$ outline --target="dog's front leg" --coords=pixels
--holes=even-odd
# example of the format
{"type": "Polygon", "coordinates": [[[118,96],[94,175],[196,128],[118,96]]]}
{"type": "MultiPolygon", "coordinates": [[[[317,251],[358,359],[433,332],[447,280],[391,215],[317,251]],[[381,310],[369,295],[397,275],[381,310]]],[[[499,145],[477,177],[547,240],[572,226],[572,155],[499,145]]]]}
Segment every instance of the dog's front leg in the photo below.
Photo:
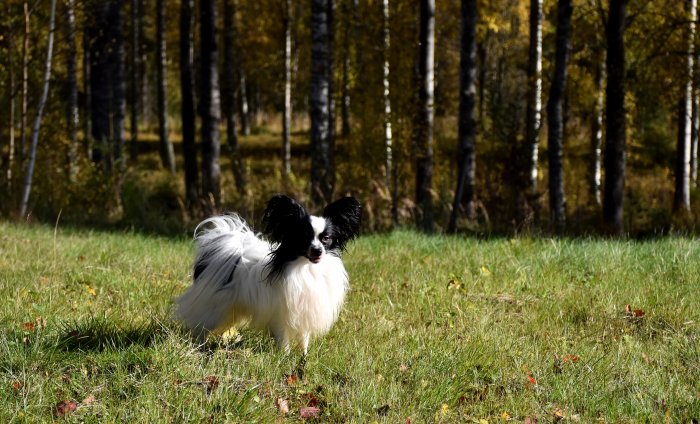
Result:
{"type": "Polygon", "coordinates": [[[310,339],[310,334],[309,332],[305,332],[302,336],[300,341],[303,349],[303,355],[305,356],[307,355],[308,347],[310,339]]]}

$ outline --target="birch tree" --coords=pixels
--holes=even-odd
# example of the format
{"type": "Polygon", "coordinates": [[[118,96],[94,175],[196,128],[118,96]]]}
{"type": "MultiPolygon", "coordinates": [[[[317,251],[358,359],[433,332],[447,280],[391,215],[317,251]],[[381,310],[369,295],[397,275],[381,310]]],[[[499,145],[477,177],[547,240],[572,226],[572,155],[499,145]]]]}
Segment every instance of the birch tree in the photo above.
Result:
{"type": "Polygon", "coordinates": [[[610,231],[617,234],[622,234],[624,227],[623,223],[626,146],[625,73],[625,54],[624,35],[627,0],[610,0],[607,27],[607,47],[606,66],[607,74],[606,97],[606,123],[604,167],[605,171],[605,176],[603,206],[603,214],[604,222],[610,231]]]}
{"type": "Polygon", "coordinates": [[[20,167],[23,166],[23,162],[26,156],[26,138],[28,114],[28,79],[29,57],[30,16],[28,1],[23,3],[23,28],[22,51],[22,70],[21,93],[20,120],[20,132],[18,154],[18,160],[20,167]]]}
{"type": "Polygon", "coordinates": [[[122,12],[122,0],[114,0],[109,3],[107,20],[109,29],[108,38],[111,48],[109,52],[109,62],[111,91],[111,131],[113,147],[111,152],[112,158],[111,164],[116,164],[118,171],[123,173],[126,167],[125,146],[126,89],[125,70],[125,59],[122,12]]]}
{"type": "Polygon", "coordinates": [[[156,51],[157,95],[158,123],[160,153],[162,166],[172,174],[175,174],[175,161],[173,145],[168,136],[168,127],[166,93],[167,89],[166,80],[167,50],[165,34],[166,28],[166,21],[165,0],[156,0],[156,32],[157,36],[156,51]]]}
{"type": "Polygon", "coordinates": [[[475,115],[476,103],[476,26],[478,14],[476,0],[462,0],[461,17],[460,82],[458,144],[457,148],[458,154],[458,173],[457,184],[448,227],[448,232],[454,233],[457,228],[457,219],[462,203],[467,205],[467,218],[475,219],[474,200],[475,168],[476,121],[475,115]]]}
{"type": "Polygon", "coordinates": [[[416,163],[416,182],[415,189],[416,219],[417,225],[423,232],[430,233],[434,231],[434,225],[432,195],[433,153],[434,81],[434,42],[435,20],[435,0],[420,0],[419,27],[419,45],[417,69],[417,112],[414,119],[414,139],[416,163]]]}
{"type": "Polygon", "coordinates": [[[571,27],[572,4],[571,0],[559,0],[557,10],[555,65],[547,106],[548,124],[549,191],[550,213],[554,228],[558,232],[564,230],[566,219],[563,164],[564,100],[566,91],[567,73],[571,27]]]}
{"type": "Polygon", "coordinates": [[[387,186],[391,186],[391,180],[393,173],[393,155],[391,117],[390,78],[390,66],[389,62],[390,46],[389,9],[389,0],[382,0],[381,6],[383,21],[383,76],[382,74],[383,88],[384,116],[383,122],[384,130],[385,164],[385,179],[387,186]]]}
{"type": "Polygon", "coordinates": [[[220,166],[219,162],[220,152],[219,130],[220,114],[219,82],[217,65],[218,59],[218,48],[216,32],[217,13],[216,0],[200,0],[200,30],[201,92],[200,112],[201,116],[202,176],[202,193],[211,208],[217,208],[220,204],[220,166]]]}
{"type": "Polygon", "coordinates": [[[604,60],[598,56],[596,60],[594,76],[595,97],[592,110],[591,119],[590,148],[589,177],[589,191],[592,202],[597,206],[601,206],[601,185],[602,177],[601,166],[603,131],[604,91],[603,87],[605,76],[604,60]]]}
{"type": "MultiPolygon", "coordinates": [[[[9,122],[8,153],[6,167],[6,177],[7,193],[14,193],[13,178],[13,168],[15,165],[15,151],[16,147],[15,132],[16,119],[15,114],[15,95],[16,85],[14,63],[14,55],[10,54],[8,57],[8,64],[9,118],[9,122]]],[[[14,52],[14,37],[12,32],[8,32],[8,42],[9,50],[14,52]]]]}
{"type": "Polygon", "coordinates": [[[196,118],[194,84],[194,0],[181,0],[180,9],[180,83],[182,102],[181,108],[183,153],[185,178],[185,188],[187,204],[190,209],[198,203],[200,193],[199,184],[199,176],[196,145],[195,146],[196,118]]]}
{"type": "Polygon", "coordinates": [[[528,176],[528,189],[533,195],[537,190],[539,144],[539,135],[541,124],[541,103],[542,81],[542,32],[543,10],[543,0],[530,0],[529,35],[528,68],[527,67],[528,89],[526,111],[526,136],[528,176]]]}
{"type": "Polygon", "coordinates": [[[239,76],[239,113],[241,125],[241,133],[246,136],[250,136],[250,116],[248,94],[246,77],[246,73],[242,62],[239,58],[238,68],[239,76]]]}
{"type": "Polygon", "coordinates": [[[68,176],[72,182],[75,178],[77,173],[78,139],[79,118],[78,97],[77,68],[76,26],[75,17],[75,0],[67,0],[65,4],[66,10],[66,18],[65,33],[67,45],[66,56],[67,85],[68,91],[67,118],[69,140],[68,163],[68,176]]]}
{"type": "Polygon", "coordinates": [[[129,150],[131,162],[135,162],[138,157],[138,118],[140,109],[141,99],[140,91],[141,65],[140,60],[141,26],[140,22],[142,19],[140,12],[142,8],[142,0],[131,0],[131,28],[132,34],[130,56],[130,101],[130,133],[131,137],[129,150]]]}
{"type": "Polygon", "coordinates": [[[56,0],[52,0],[51,5],[50,22],[46,57],[44,67],[43,89],[39,101],[37,108],[36,115],[32,129],[31,142],[28,161],[24,180],[21,199],[19,209],[19,217],[22,218],[26,215],[31,190],[36,159],[37,148],[39,139],[39,133],[42,121],[45,106],[47,101],[51,76],[55,26],[56,0]]]}
{"type": "Polygon", "coordinates": [[[290,138],[292,118],[291,87],[292,83],[292,9],[292,0],[285,0],[284,25],[284,89],[283,126],[283,135],[282,152],[283,164],[282,168],[284,184],[288,183],[289,176],[291,172],[291,143],[290,138]]]}
{"type": "Polygon", "coordinates": [[[691,208],[690,201],[691,153],[691,130],[692,122],[691,118],[692,104],[692,87],[694,64],[694,40],[695,36],[696,0],[686,0],[686,5],[688,16],[688,23],[686,36],[687,44],[685,70],[686,75],[684,80],[679,104],[678,123],[678,133],[675,172],[675,187],[673,208],[674,212],[690,213],[691,208]]]}
{"type": "Polygon", "coordinates": [[[236,132],[235,109],[235,60],[234,44],[235,36],[235,9],[233,0],[224,0],[224,4],[223,11],[224,15],[223,44],[223,54],[222,103],[226,124],[227,148],[231,160],[231,164],[236,186],[238,191],[241,196],[245,195],[245,187],[246,185],[243,164],[236,132]]]}
{"type": "Polygon", "coordinates": [[[331,86],[332,72],[331,65],[332,55],[330,41],[332,35],[331,31],[332,17],[332,0],[312,0],[311,9],[311,91],[309,100],[311,125],[310,137],[311,141],[311,196],[316,204],[327,203],[331,200],[335,181],[333,157],[334,142],[331,130],[331,86]]]}

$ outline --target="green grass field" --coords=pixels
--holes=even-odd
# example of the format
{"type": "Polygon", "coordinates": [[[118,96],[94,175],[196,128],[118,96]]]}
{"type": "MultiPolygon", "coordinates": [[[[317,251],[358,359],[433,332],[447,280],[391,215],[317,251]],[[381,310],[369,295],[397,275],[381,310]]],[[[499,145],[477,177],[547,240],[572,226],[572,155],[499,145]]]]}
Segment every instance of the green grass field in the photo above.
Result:
{"type": "Polygon", "coordinates": [[[678,237],[646,242],[587,240],[509,239],[481,240],[457,237],[428,237],[405,231],[365,237],[352,244],[344,259],[353,285],[339,322],[327,337],[312,342],[305,365],[296,352],[288,356],[277,350],[269,336],[245,329],[237,336],[197,347],[169,317],[173,299],[188,286],[192,244],[185,236],[177,240],[130,233],[109,233],[0,223],[0,422],[32,422],[59,419],[69,422],[294,422],[319,408],[317,420],[328,422],[486,422],[515,421],[698,422],[700,414],[700,241],[678,237]]]}

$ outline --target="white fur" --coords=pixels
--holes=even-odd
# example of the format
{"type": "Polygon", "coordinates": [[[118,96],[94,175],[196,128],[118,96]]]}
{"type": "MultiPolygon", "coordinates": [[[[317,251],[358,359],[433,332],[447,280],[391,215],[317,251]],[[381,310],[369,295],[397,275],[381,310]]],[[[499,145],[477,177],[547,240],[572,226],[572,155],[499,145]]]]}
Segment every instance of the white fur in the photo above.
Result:
{"type": "Polygon", "coordinates": [[[325,253],[325,249],[323,245],[319,240],[319,236],[324,230],[326,226],[326,221],[324,218],[315,216],[310,216],[310,222],[312,227],[314,231],[314,238],[312,242],[313,247],[321,249],[321,253],[325,253]]]}
{"type": "Polygon", "coordinates": [[[195,238],[198,244],[196,263],[203,257],[209,257],[209,264],[189,289],[176,300],[176,317],[201,338],[208,333],[220,334],[233,326],[249,321],[255,326],[270,329],[279,345],[286,349],[290,340],[299,342],[306,354],[310,337],[325,334],[336,321],[348,287],[348,276],[340,258],[325,253],[318,264],[313,264],[307,258],[301,257],[287,264],[279,279],[271,282],[267,280],[268,266],[272,245],[252,232],[241,217],[233,215],[210,218],[201,223],[195,231],[195,238]],[[227,281],[235,265],[232,282],[227,281]],[[210,228],[199,231],[204,225],[210,228]]]}

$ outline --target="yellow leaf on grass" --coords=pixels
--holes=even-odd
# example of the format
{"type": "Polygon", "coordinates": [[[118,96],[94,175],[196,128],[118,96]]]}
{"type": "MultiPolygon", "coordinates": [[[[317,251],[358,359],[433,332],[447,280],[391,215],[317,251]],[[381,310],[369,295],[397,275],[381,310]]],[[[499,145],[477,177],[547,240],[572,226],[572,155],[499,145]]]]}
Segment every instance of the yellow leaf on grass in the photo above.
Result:
{"type": "Polygon", "coordinates": [[[84,286],[86,290],[90,295],[95,296],[96,296],[96,291],[90,285],[86,284],[84,286]]]}
{"type": "Polygon", "coordinates": [[[490,276],[491,274],[490,270],[485,266],[485,265],[481,267],[481,271],[482,275],[486,276],[490,276]]]}
{"type": "Polygon", "coordinates": [[[444,416],[445,415],[448,413],[449,407],[446,403],[443,403],[441,406],[441,412],[444,416]]]}
{"type": "Polygon", "coordinates": [[[509,421],[511,418],[509,414],[505,411],[503,411],[500,415],[501,419],[505,421],[509,421]]]}

